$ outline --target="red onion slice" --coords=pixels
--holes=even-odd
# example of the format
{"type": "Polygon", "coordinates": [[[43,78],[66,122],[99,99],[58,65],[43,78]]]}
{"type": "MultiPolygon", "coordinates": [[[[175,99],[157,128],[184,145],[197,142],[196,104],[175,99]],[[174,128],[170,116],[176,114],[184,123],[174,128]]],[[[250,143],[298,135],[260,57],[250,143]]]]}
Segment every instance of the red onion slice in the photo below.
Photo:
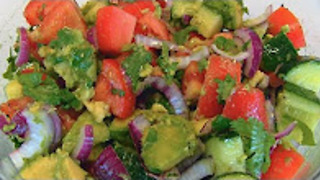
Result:
{"type": "MultiPolygon", "coordinates": [[[[173,108],[174,108],[175,114],[187,116],[188,112],[188,109],[186,103],[182,94],[179,88],[175,83],[167,84],[167,82],[161,77],[148,77],[143,81],[144,87],[150,85],[154,88],[158,90],[164,94],[169,101],[173,108]]],[[[140,91],[138,92],[143,92],[141,91],[140,91]]]]}
{"type": "Polygon", "coordinates": [[[209,48],[205,46],[201,46],[199,50],[195,51],[194,53],[189,56],[179,57],[170,57],[170,61],[173,62],[178,62],[178,66],[176,66],[180,69],[184,69],[193,61],[199,61],[205,58],[209,57],[210,53],[209,50],[209,48]]]}
{"type": "Polygon", "coordinates": [[[246,27],[253,27],[261,24],[267,21],[268,17],[272,14],[273,10],[272,5],[269,5],[266,9],[264,13],[257,17],[252,19],[247,19],[249,20],[244,21],[243,25],[246,27]]]}
{"type": "Polygon", "coordinates": [[[181,180],[197,179],[201,179],[213,174],[213,162],[212,158],[208,158],[200,160],[195,163],[189,168],[184,172],[182,173],[180,178],[178,179],[181,180]]]}
{"type": "Polygon", "coordinates": [[[92,125],[86,125],[81,129],[79,139],[79,141],[72,153],[72,157],[81,161],[82,162],[86,160],[89,156],[92,150],[94,137],[93,134],[93,129],[92,125]]]}
{"type": "Polygon", "coordinates": [[[139,115],[141,116],[137,116],[134,120],[129,123],[129,131],[132,139],[136,148],[139,152],[140,154],[141,150],[141,141],[143,134],[143,132],[145,129],[150,127],[150,123],[149,122],[144,116],[145,115],[139,115]]]}
{"type": "Polygon", "coordinates": [[[294,122],[289,125],[288,126],[286,129],[280,132],[279,132],[275,135],[275,139],[280,139],[286,136],[287,136],[293,131],[297,124],[296,120],[295,122],[294,122]]]}
{"type": "Polygon", "coordinates": [[[26,120],[27,124],[29,128],[29,132],[27,134],[26,141],[22,144],[20,148],[13,152],[9,155],[14,164],[18,169],[22,168],[24,164],[24,160],[32,158],[36,155],[42,154],[49,151],[48,150],[53,140],[54,134],[54,126],[50,117],[45,111],[41,110],[35,113],[28,110],[24,110],[21,114],[26,120]]]}
{"type": "Polygon", "coordinates": [[[96,178],[100,180],[112,179],[113,180],[122,180],[124,176],[129,176],[127,171],[125,167],[118,156],[117,155],[114,149],[110,146],[109,146],[104,149],[104,150],[99,156],[92,168],[93,173],[95,177],[96,178]]]}
{"type": "Polygon", "coordinates": [[[263,49],[263,45],[261,40],[257,34],[252,30],[247,28],[243,28],[235,31],[235,33],[234,33],[236,37],[241,38],[246,44],[248,41],[249,45],[247,51],[249,53],[249,57],[245,60],[244,70],[244,74],[248,77],[250,78],[253,77],[256,72],[259,68],[262,57],[263,49]]]}
{"type": "Polygon", "coordinates": [[[53,150],[57,147],[62,138],[62,125],[61,120],[57,113],[54,111],[48,114],[50,117],[53,123],[54,127],[54,135],[53,142],[51,148],[53,150]]]}
{"type": "Polygon", "coordinates": [[[249,53],[247,52],[241,52],[235,55],[230,55],[229,53],[219,49],[215,44],[211,44],[213,45],[211,46],[215,53],[216,53],[224,57],[238,61],[242,61],[247,58],[249,57],[249,53]]]}
{"type": "Polygon", "coordinates": [[[20,43],[20,47],[17,59],[16,60],[15,64],[19,67],[28,62],[29,58],[29,52],[30,48],[29,45],[29,41],[27,33],[27,30],[23,27],[22,26],[19,30],[20,34],[20,38],[19,43],[20,43]]]}
{"type": "Polygon", "coordinates": [[[90,28],[87,32],[87,41],[91,44],[97,49],[98,48],[98,44],[96,31],[96,27],[94,26],[90,28]]]}
{"type": "Polygon", "coordinates": [[[188,15],[183,15],[182,20],[183,24],[185,25],[189,25],[192,18],[192,16],[188,15]]]}
{"type": "Polygon", "coordinates": [[[135,42],[138,44],[142,44],[146,46],[158,49],[161,49],[164,42],[165,43],[168,45],[168,46],[170,50],[181,51],[185,52],[189,52],[191,51],[181,46],[179,46],[173,43],[165,41],[152,37],[145,36],[143,35],[138,34],[136,35],[135,36],[135,42]]]}
{"type": "Polygon", "coordinates": [[[11,122],[15,124],[15,128],[11,131],[10,130],[9,134],[15,134],[19,136],[20,137],[25,138],[28,130],[29,130],[29,128],[27,124],[27,119],[22,114],[22,112],[18,112],[12,119],[11,122]]]}

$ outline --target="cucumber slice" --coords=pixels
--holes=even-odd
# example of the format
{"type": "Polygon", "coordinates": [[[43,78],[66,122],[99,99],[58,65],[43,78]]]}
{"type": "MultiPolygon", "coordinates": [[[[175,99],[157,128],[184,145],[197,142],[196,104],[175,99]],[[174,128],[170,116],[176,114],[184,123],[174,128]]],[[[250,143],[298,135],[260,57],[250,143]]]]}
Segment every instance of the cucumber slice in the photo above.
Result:
{"type": "Polygon", "coordinates": [[[214,161],[213,160],[214,165],[213,165],[215,172],[216,175],[220,175],[225,173],[237,171],[240,172],[245,172],[245,163],[246,155],[244,154],[243,145],[241,138],[239,136],[237,137],[223,139],[216,137],[214,137],[208,140],[206,144],[206,153],[207,155],[212,157],[214,161]]]}
{"type": "Polygon", "coordinates": [[[310,61],[302,63],[290,70],[284,78],[284,80],[289,83],[284,87],[288,90],[300,95],[301,96],[310,100],[316,102],[320,104],[320,93],[319,95],[320,89],[320,61],[316,61],[314,60],[315,61],[310,61]]]}
{"type": "Polygon", "coordinates": [[[302,133],[303,138],[299,136],[302,134],[298,132],[297,128],[293,131],[296,141],[305,145],[315,145],[315,139],[314,135],[316,127],[319,122],[320,116],[320,105],[300,96],[286,90],[279,94],[278,99],[278,104],[276,108],[276,113],[278,117],[279,122],[278,123],[278,130],[281,131],[285,129],[287,124],[294,121],[298,122],[298,126],[302,133]]]}
{"type": "Polygon", "coordinates": [[[258,179],[253,176],[249,174],[241,172],[230,172],[232,173],[227,173],[214,178],[214,180],[256,180],[258,179]]]}

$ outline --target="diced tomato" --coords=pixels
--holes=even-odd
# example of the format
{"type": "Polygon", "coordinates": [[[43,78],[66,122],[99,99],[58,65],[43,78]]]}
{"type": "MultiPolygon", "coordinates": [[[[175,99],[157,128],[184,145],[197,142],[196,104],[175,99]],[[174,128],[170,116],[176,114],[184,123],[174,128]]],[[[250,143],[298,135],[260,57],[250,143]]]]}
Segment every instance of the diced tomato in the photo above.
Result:
{"type": "Polygon", "coordinates": [[[293,179],[298,173],[304,162],[305,161],[303,156],[299,153],[293,149],[285,149],[282,145],[278,145],[274,151],[272,153],[270,157],[271,159],[271,164],[267,172],[263,174],[262,175],[261,179],[264,180],[274,180],[293,179]]]}
{"type": "Polygon", "coordinates": [[[268,123],[267,116],[265,105],[265,98],[263,93],[260,89],[256,88],[244,87],[246,86],[240,85],[236,90],[234,94],[233,94],[227,99],[226,104],[223,110],[223,115],[228,118],[235,120],[239,118],[242,118],[247,119],[251,117],[259,120],[264,123],[265,130],[269,127],[268,123]]]}
{"type": "Polygon", "coordinates": [[[147,11],[153,12],[155,11],[155,7],[153,3],[153,1],[136,1],[138,2],[124,4],[123,6],[123,10],[139,19],[140,18],[145,14],[143,13],[149,12],[147,11]]]}
{"type": "Polygon", "coordinates": [[[37,43],[32,41],[30,37],[29,39],[29,43],[30,51],[31,55],[39,61],[42,62],[43,60],[43,58],[39,55],[38,50],[39,50],[38,45],[37,43]]]}
{"type": "Polygon", "coordinates": [[[94,100],[106,102],[110,107],[112,113],[116,116],[120,118],[126,118],[130,116],[133,112],[135,108],[135,103],[136,99],[131,86],[126,83],[125,76],[123,71],[119,63],[115,60],[109,59],[103,60],[102,70],[99,76],[96,84],[94,100]]]}
{"type": "Polygon", "coordinates": [[[114,6],[107,6],[102,8],[98,11],[96,24],[97,30],[97,34],[99,49],[104,53],[111,55],[119,55],[124,45],[131,43],[133,38],[135,28],[137,20],[134,16],[124,11],[118,7],[114,6]]]}
{"type": "MultiPolygon", "coordinates": [[[[138,26],[142,26],[137,28],[139,29],[138,30],[142,31],[141,34],[146,34],[147,31],[147,34],[151,34],[163,40],[169,40],[169,33],[165,24],[162,20],[154,16],[155,15],[151,12],[148,12],[142,17],[138,20],[138,26]]],[[[137,34],[137,31],[136,32],[137,34]]]]}
{"type": "Polygon", "coordinates": [[[155,0],[160,4],[161,8],[165,8],[167,5],[167,0],[155,0]]]}
{"type": "Polygon", "coordinates": [[[269,26],[268,32],[273,35],[277,35],[281,31],[282,27],[288,25],[289,29],[289,31],[287,34],[288,38],[290,39],[293,44],[295,48],[301,48],[306,46],[305,38],[304,35],[302,27],[298,20],[292,12],[288,9],[284,7],[280,7],[269,16],[268,21],[270,25],[269,26]]]}
{"type": "Polygon", "coordinates": [[[204,69],[201,73],[198,66],[198,64],[196,61],[192,61],[187,67],[184,74],[182,81],[182,91],[186,99],[190,100],[194,100],[198,98],[200,95],[201,90],[204,80],[205,71],[204,69]]]}
{"type": "Polygon", "coordinates": [[[216,79],[224,80],[228,74],[235,79],[237,84],[239,84],[241,79],[241,64],[237,62],[232,61],[232,60],[215,55],[212,55],[209,59],[209,63],[205,77],[203,89],[203,93],[200,97],[198,102],[197,113],[197,119],[204,117],[208,118],[213,117],[221,113],[224,105],[219,104],[217,98],[218,94],[217,91],[218,85],[216,79]]]}
{"type": "Polygon", "coordinates": [[[34,31],[30,33],[30,37],[33,41],[38,43],[47,44],[52,40],[56,38],[57,36],[58,31],[65,27],[67,27],[80,30],[83,34],[85,38],[86,34],[86,30],[87,28],[85,23],[81,15],[79,8],[75,3],[74,1],[70,1],[66,0],[68,1],[56,1],[58,2],[50,11],[44,18],[42,22],[40,23],[39,27],[34,30],[34,31]]]}
{"type": "Polygon", "coordinates": [[[15,116],[15,114],[25,109],[29,104],[33,102],[32,98],[28,97],[21,97],[23,98],[13,99],[12,99],[8,101],[7,102],[0,105],[0,110],[5,114],[11,119],[15,116]]]}
{"type": "Polygon", "coordinates": [[[53,1],[35,0],[31,0],[27,5],[24,11],[24,16],[28,22],[31,26],[35,26],[41,24],[41,23],[46,15],[47,16],[51,10],[55,7],[55,5],[59,3],[59,1],[53,1]]]}
{"type": "Polygon", "coordinates": [[[271,73],[267,73],[267,74],[269,78],[269,83],[271,87],[275,88],[279,87],[284,84],[284,81],[280,78],[273,72],[269,72],[271,73]]]}
{"type": "Polygon", "coordinates": [[[58,107],[57,110],[58,115],[60,118],[62,123],[63,129],[65,133],[69,131],[72,127],[73,125],[81,114],[83,112],[78,112],[73,109],[69,109],[67,110],[60,107],[58,107]]]}

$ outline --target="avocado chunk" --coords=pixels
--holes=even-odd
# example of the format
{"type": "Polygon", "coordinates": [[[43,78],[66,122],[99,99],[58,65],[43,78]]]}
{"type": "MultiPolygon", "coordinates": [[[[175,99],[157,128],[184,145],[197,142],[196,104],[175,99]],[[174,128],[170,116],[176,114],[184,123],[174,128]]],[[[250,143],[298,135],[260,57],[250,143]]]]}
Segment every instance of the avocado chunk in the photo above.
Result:
{"type": "Polygon", "coordinates": [[[188,15],[193,16],[200,8],[202,4],[202,1],[200,0],[175,0],[174,2],[173,0],[172,11],[172,17],[175,18],[180,18],[184,15],[188,15]]]}
{"type": "Polygon", "coordinates": [[[205,37],[208,38],[212,37],[215,34],[221,31],[222,26],[223,24],[223,20],[221,15],[213,11],[212,11],[204,6],[202,6],[196,14],[195,13],[190,23],[191,25],[197,28],[198,32],[205,37]]]}
{"type": "Polygon", "coordinates": [[[98,0],[91,0],[93,1],[88,1],[81,9],[81,11],[85,20],[87,24],[92,25],[94,25],[96,21],[97,15],[98,10],[103,7],[107,5],[105,2],[98,0]]]}
{"type": "Polygon", "coordinates": [[[49,156],[42,157],[40,156],[33,161],[29,164],[24,167],[21,171],[20,174],[23,179],[76,179],[80,180],[85,178],[87,174],[84,170],[69,157],[68,153],[58,150],[56,154],[52,154],[49,156]]]}
{"type": "Polygon", "coordinates": [[[65,151],[70,153],[75,147],[78,141],[78,138],[80,134],[81,128],[88,124],[93,126],[94,144],[95,145],[102,143],[108,140],[109,138],[109,131],[107,125],[102,122],[100,123],[96,122],[94,116],[88,112],[83,112],[85,113],[81,114],[70,130],[63,139],[62,148],[65,151]]]}
{"type": "Polygon", "coordinates": [[[190,122],[180,116],[170,115],[167,114],[157,115],[156,119],[150,128],[146,129],[143,134],[142,141],[142,151],[141,155],[145,165],[150,171],[154,173],[159,174],[172,168],[184,159],[193,155],[197,147],[197,140],[192,126],[190,122]]]}
{"type": "Polygon", "coordinates": [[[315,136],[315,129],[319,123],[320,115],[320,105],[311,101],[292,92],[285,90],[278,95],[278,103],[276,107],[276,112],[278,120],[278,131],[282,131],[286,128],[288,124],[297,121],[297,127],[293,130],[292,134],[286,138],[293,138],[299,143],[306,145],[316,145],[315,136]]]}
{"type": "Polygon", "coordinates": [[[220,14],[222,16],[223,20],[223,27],[227,28],[228,29],[237,29],[241,27],[242,26],[243,18],[242,20],[243,14],[243,9],[242,5],[237,1],[239,0],[204,0],[203,4],[211,10],[216,12],[220,14]]]}
{"type": "Polygon", "coordinates": [[[230,138],[222,139],[218,137],[213,137],[206,142],[206,155],[210,156],[213,158],[214,168],[215,175],[221,175],[225,173],[234,172],[245,172],[246,170],[246,156],[244,152],[242,139],[238,136],[230,138]]]}

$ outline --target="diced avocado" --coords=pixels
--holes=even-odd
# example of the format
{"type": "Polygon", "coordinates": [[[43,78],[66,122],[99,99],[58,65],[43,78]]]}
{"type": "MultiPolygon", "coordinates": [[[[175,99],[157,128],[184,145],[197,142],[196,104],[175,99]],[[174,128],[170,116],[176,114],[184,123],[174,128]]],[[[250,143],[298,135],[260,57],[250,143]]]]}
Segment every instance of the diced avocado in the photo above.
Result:
{"type": "Polygon", "coordinates": [[[21,171],[20,174],[23,179],[53,179],[54,176],[55,178],[55,170],[58,160],[55,155],[50,155],[52,156],[44,157],[39,157],[29,164],[24,167],[21,171]]]}
{"type": "Polygon", "coordinates": [[[93,126],[94,144],[94,145],[107,141],[109,138],[109,131],[107,125],[102,122],[100,123],[96,122],[94,116],[88,112],[84,112],[77,120],[74,124],[70,130],[63,139],[62,149],[65,151],[70,153],[75,147],[78,141],[78,138],[80,134],[81,128],[88,124],[93,126]]]}
{"type": "Polygon", "coordinates": [[[88,1],[81,9],[81,11],[87,24],[92,25],[94,25],[96,21],[97,15],[98,10],[103,7],[107,5],[103,1],[97,0],[90,0],[92,1],[88,1]]]}
{"type": "Polygon", "coordinates": [[[102,144],[98,144],[94,146],[93,147],[88,158],[88,161],[92,161],[92,162],[96,160],[97,160],[97,159],[104,149],[106,147],[102,144]]]}
{"type": "Polygon", "coordinates": [[[197,147],[197,140],[195,135],[194,130],[190,122],[180,116],[169,115],[167,114],[157,115],[155,123],[149,128],[145,130],[143,135],[142,142],[142,151],[141,156],[147,168],[152,172],[158,174],[168,170],[172,168],[184,159],[188,157],[193,155],[197,147]]]}
{"type": "Polygon", "coordinates": [[[205,37],[208,38],[212,37],[215,34],[219,32],[220,32],[221,29],[223,24],[223,20],[221,15],[213,11],[212,11],[204,6],[202,6],[196,14],[195,13],[190,23],[191,25],[197,28],[198,32],[205,37]]]}
{"type": "Polygon", "coordinates": [[[172,11],[172,17],[175,18],[180,18],[184,15],[188,15],[193,16],[200,8],[202,4],[202,1],[200,0],[175,0],[174,2],[173,0],[172,11]]]}
{"type": "Polygon", "coordinates": [[[276,109],[276,113],[278,117],[278,130],[281,131],[285,129],[287,124],[296,121],[298,128],[293,131],[295,138],[295,140],[304,145],[315,145],[315,139],[314,135],[317,124],[318,125],[320,117],[320,105],[293,93],[285,90],[278,95],[278,103],[276,109]],[[297,129],[300,129],[303,137],[299,137],[299,133],[297,129]]]}
{"type": "Polygon", "coordinates": [[[304,62],[296,66],[289,71],[284,78],[285,82],[289,82],[287,86],[286,85],[286,89],[312,101],[316,102],[320,104],[320,72],[320,61],[317,61],[313,60],[315,61],[310,61],[304,62]]]}
{"type": "Polygon", "coordinates": [[[86,172],[76,163],[69,157],[68,153],[58,150],[56,154],[51,154],[50,156],[42,157],[40,156],[29,164],[24,167],[21,171],[20,174],[23,179],[74,179],[81,180],[86,178],[87,172],[86,172]]]}
{"type": "Polygon", "coordinates": [[[213,159],[214,166],[213,164],[215,174],[217,175],[221,175],[225,173],[234,172],[245,172],[246,170],[246,156],[244,152],[242,139],[238,136],[237,137],[222,139],[218,137],[213,137],[206,142],[206,155],[211,156],[213,159]]]}
{"type": "Polygon", "coordinates": [[[276,36],[271,39],[264,44],[263,57],[262,56],[261,68],[266,71],[274,71],[278,68],[280,67],[279,72],[280,73],[286,73],[291,67],[297,63],[297,57],[298,55],[296,50],[291,42],[288,38],[285,33],[281,32],[276,36]]]}
{"type": "Polygon", "coordinates": [[[256,180],[258,179],[249,174],[242,172],[230,172],[232,173],[228,173],[215,177],[214,180],[256,180]]]}
{"type": "Polygon", "coordinates": [[[237,29],[241,27],[242,26],[243,18],[242,20],[243,14],[243,9],[242,5],[237,1],[239,0],[204,0],[203,4],[207,7],[214,11],[218,13],[222,16],[223,20],[223,26],[228,29],[237,29]]]}

